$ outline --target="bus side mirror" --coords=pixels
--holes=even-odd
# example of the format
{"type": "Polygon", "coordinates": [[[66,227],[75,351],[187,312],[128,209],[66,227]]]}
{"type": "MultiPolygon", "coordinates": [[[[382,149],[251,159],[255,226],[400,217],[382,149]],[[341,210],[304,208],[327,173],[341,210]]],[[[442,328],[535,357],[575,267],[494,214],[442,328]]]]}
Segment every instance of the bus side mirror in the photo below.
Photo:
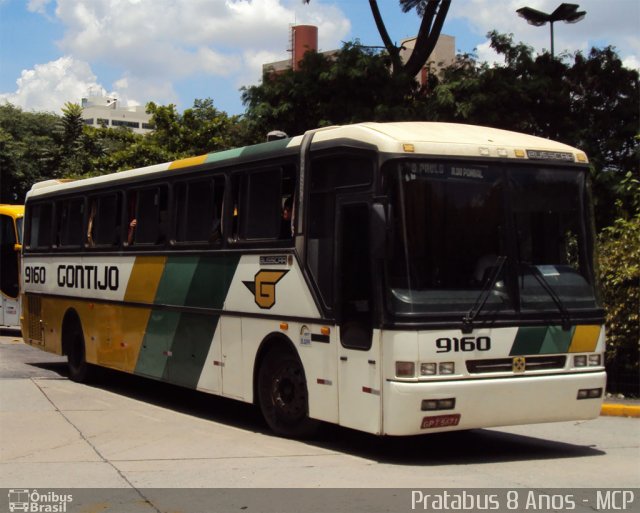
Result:
{"type": "Polygon", "coordinates": [[[379,202],[373,202],[371,209],[370,234],[371,248],[372,256],[376,259],[384,259],[387,255],[387,204],[379,202]]]}

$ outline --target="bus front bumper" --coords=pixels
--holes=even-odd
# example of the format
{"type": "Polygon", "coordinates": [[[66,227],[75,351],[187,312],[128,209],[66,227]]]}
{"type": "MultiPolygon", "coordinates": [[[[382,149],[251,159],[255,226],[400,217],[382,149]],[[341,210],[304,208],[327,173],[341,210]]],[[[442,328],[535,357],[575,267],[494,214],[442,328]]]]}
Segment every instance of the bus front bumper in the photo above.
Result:
{"type": "Polygon", "coordinates": [[[600,414],[606,382],[606,374],[603,370],[594,372],[487,379],[466,379],[454,381],[430,382],[407,382],[387,381],[383,393],[383,435],[413,435],[455,430],[460,430],[525,424],[593,419],[600,414]],[[600,397],[578,399],[580,389],[594,391],[601,389],[600,397]],[[455,400],[455,406],[451,408],[450,398],[455,400]],[[427,409],[435,406],[443,409],[427,409]]]}

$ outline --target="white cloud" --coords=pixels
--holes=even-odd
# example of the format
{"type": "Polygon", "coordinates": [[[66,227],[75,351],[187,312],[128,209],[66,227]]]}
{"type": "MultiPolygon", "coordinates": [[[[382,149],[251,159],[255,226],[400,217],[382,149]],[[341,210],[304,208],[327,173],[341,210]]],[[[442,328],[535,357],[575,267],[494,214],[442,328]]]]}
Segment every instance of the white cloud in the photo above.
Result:
{"type": "Polygon", "coordinates": [[[46,14],[46,8],[48,4],[49,4],[51,0],[29,0],[27,5],[27,9],[31,12],[35,12],[41,14],[46,14]]]}
{"type": "MultiPolygon", "coordinates": [[[[180,98],[176,88],[192,81],[206,82],[206,78],[227,80],[235,88],[260,81],[263,63],[288,57],[290,25],[311,23],[319,26],[320,48],[337,48],[350,31],[350,23],[338,7],[324,3],[331,0],[315,0],[306,6],[301,0],[28,0],[27,11],[39,14],[63,27],[63,36],[56,43],[64,57],[23,71],[16,92],[0,94],[0,99],[31,109],[57,110],[67,101],[78,101],[90,88],[103,90],[101,82],[108,82],[122,103],[135,104],[150,101],[191,105],[193,97],[180,98]],[[102,76],[97,78],[92,69],[102,76]]],[[[197,97],[205,97],[211,93],[205,90],[197,97]]]]}
{"type": "Polygon", "coordinates": [[[171,81],[180,81],[195,75],[231,78],[235,84],[240,78],[255,82],[261,77],[261,61],[258,65],[257,59],[267,55],[280,59],[287,58],[289,26],[294,23],[312,23],[318,25],[321,36],[320,44],[335,49],[350,30],[350,24],[338,8],[318,1],[304,7],[300,0],[138,0],[134,2],[121,0],[57,0],[56,16],[66,29],[59,46],[65,52],[90,63],[121,70],[121,78],[126,75],[131,93],[149,100],[166,102],[176,94],[167,84],[171,81]],[[165,85],[153,86],[154,80],[165,85]]]}
{"type": "MultiPolygon", "coordinates": [[[[246,52],[281,51],[286,54],[288,26],[298,19],[297,3],[287,8],[288,2],[276,0],[139,0],[134,3],[117,0],[58,0],[57,17],[68,28],[59,44],[62,50],[89,62],[100,62],[125,69],[132,75],[173,77],[180,79],[197,72],[214,75],[226,76],[239,70],[243,62],[241,56],[246,52]]],[[[321,32],[333,45],[348,32],[349,24],[344,18],[337,23],[332,20],[342,14],[334,7],[326,7],[319,3],[315,8],[300,11],[315,22],[324,23],[321,32]]]]}
{"type": "MultiPolygon", "coordinates": [[[[635,0],[619,0],[604,2],[600,0],[580,0],[578,10],[585,10],[587,14],[583,20],[575,24],[569,24],[558,22],[554,24],[554,45],[556,54],[579,51],[587,52],[593,46],[602,47],[608,45],[613,45],[624,62],[637,62],[640,57],[640,3],[635,0]]],[[[452,2],[449,18],[464,18],[478,35],[484,35],[490,30],[495,29],[502,33],[513,33],[515,42],[523,42],[531,46],[538,52],[550,49],[550,28],[548,24],[541,27],[533,27],[515,13],[517,9],[528,6],[550,14],[559,4],[558,0],[506,0],[499,2],[492,0],[468,0],[461,2],[452,2]]],[[[486,53],[486,45],[479,45],[478,53],[486,53]]]]}
{"type": "Polygon", "coordinates": [[[17,81],[17,90],[13,93],[0,94],[0,102],[8,102],[26,109],[40,111],[59,111],[66,102],[72,102],[79,103],[82,97],[90,90],[105,91],[98,82],[89,65],[85,62],[77,60],[69,56],[65,56],[49,63],[36,65],[33,69],[23,70],[20,77],[17,81]]]}
{"type": "Polygon", "coordinates": [[[504,57],[500,55],[491,48],[489,40],[477,46],[476,51],[477,56],[480,62],[486,62],[492,65],[505,65],[504,57]]]}
{"type": "Polygon", "coordinates": [[[623,64],[626,68],[630,69],[634,69],[640,71],[640,60],[635,56],[632,56],[628,57],[623,60],[623,64]]]}

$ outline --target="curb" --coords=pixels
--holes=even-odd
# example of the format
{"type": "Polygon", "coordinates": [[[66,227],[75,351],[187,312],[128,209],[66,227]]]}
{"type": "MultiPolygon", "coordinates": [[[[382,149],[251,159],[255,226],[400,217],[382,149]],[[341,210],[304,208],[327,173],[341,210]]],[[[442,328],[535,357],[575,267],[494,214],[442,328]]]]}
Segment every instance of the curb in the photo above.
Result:
{"type": "Polygon", "coordinates": [[[640,406],[620,404],[603,404],[601,410],[601,416],[612,416],[629,417],[640,418],[640,406]]]}

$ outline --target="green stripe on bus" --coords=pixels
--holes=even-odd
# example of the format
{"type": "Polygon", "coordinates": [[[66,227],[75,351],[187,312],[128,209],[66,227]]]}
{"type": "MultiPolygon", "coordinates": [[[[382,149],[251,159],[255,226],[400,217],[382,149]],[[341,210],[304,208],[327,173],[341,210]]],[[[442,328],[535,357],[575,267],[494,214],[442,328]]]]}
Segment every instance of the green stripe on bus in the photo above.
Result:
{"type": "Polygon", "coordinates": [[[510,352],[510,356],[519,355],[551,354],[560,353],[567,353],[576,328],[572,326],[570,330],[563,330],[561,326],[542,326],[540,327],[525,327],[519,328],[517,334],[510,352]]]}
{"type": "Polygon", "coordinates": [[[219,152],[208,154],[206,157],[206,163],[217,162],[231,159],[239,157],[242,153],[242,148],[236,148],[234,149],[226,150],[219,152]]]}
{"type": "Polygon", "coordinates": [[[163,380],[191,388],[196,388],[206,360],[220,316],[182,313],[171,348],[171,356],[168,360],[164,371],[163,380]]]}
{"type": "Polygon", "coordinates": [[[162,380],[167,362],[170,357],[170,353],[176,331],[179,324],[181,313],[162,310],[153,310],[150,315],[146,330],[139,353],[134,374],[140,374],[162,380]]]}
{"type": "MultiPolygon", "coordinates": [[[[209,313],[202,314],[159,310],[152,310],[139,354],[135,372],[185,386],[195,388],[205,363],[220,316],[209,313]]],[[[240,259],[240,255],[207,255],[205,256],[172,256],[167,260],[154,302],[159,305],[168,306],[222,309],[240,259]]]]}
{"type": "Polygon", "coordinates": [[[167,261],[158,287],[154,303],[157,304],[183,306],[191,286],[194,273],[196,269],[199,260],[199,256],[170,256],[167,261]]]}
{"type": "Polygon", "coordinates": [[[280,154],[280,151],[287,147],[291,140],[292,139],[282,139],[244,147],[208,154],[206,157],[206,163],[218,162],[235,158],[246,157],[266,157],[271,153],[280,154]]]}
{"type": "Polygon", "coordinates": [[[515,340],[510,353],[511,356],[516,355],[537,354],[539,353],[545,338],[547,329],[545,325],[541,327],[529,327],[519,328],[515,338],[515,340]]]}
{"type": "Polygon", "coordinates": [[[547,354],[564,353],[568,352],[569,347],[571,343],[572,338],[575,331],[575,327],[572,327],[568,330],[563,330],[561,326],[549,326],[539,354],[547,354]]]}
{"type": "Polygon", "coordinates": [[[191,285],[185,298],[184,305],[192,307],[200,307],[207,308],[222,309],[229,289],[239,262],[240,255],[210,255],[200,257],[197,266],[194,270],[191,285]]]}

